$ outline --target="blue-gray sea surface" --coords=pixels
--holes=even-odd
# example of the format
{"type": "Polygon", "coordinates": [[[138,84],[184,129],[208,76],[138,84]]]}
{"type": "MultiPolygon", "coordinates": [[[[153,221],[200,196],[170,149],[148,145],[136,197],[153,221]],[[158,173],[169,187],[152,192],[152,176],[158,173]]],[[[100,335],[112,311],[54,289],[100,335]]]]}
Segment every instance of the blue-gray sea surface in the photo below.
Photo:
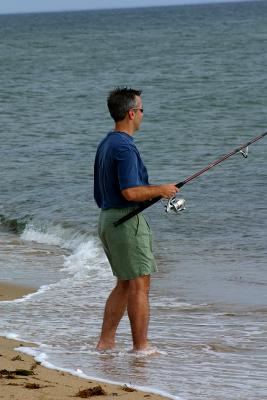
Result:
{"type": "Polygon", "coordinates": [[[109,355],[98,355],[94,349],[101,326],[104,301],[115,283],[97,236],[98,210],[93,199],[93,162],[97,144],[113,126],[106,107],[107,92],[119,84],[143,89],[144,123],[134,138],[149,172],[151,183],[178,182],[235,148],[267,130],[266,108],[267,104],[267,1],[240,3],[102,11],[0,16],[0,80],[1,84],[0,169],[0,280],[42,287],[36,294],[21,301],[0,303],[0,334],[39,343],[35,353],[45,364],[83,372],[87,376],[144,387],[185,400],[262,400],[267,398],[267,247],[266,137],[250,146],[247,159],[237,154],[183,187],[180,195],[186,199],[186,210],[179,215],[167,215],[161,202],[146,211],[154,234],[154,250],[159,270],[152,278],[150,340],[161,352],[157,357],[137,358],[127,353],[131,346],[130,326],[126,317],[118,329],[117,350],[109,355]]]}

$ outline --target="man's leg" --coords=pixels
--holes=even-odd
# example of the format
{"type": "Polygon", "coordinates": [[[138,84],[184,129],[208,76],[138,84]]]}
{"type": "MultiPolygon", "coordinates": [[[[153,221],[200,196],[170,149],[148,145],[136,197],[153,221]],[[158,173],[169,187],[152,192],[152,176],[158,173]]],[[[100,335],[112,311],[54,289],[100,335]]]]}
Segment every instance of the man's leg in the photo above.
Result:
{"type": "Polygon", "coordinates": [[[115,347],[115,336],[118,325],[120,321],[123,316],[127,306],[128,298],[129,281],[118,280],[116,287],[112,291],[106,303],[101,334],[97,347],[98,350],[104,350],[111,349],[115,347]]]}
{"type": "Polygon", "coordinates": [[[129,280],[128,305],[127,309],[131,325],[132,334],[133,342],[133,350],[137,351],[140,350],[146,350],[149,346],[148,339],[147,339],[149,319],[149,300],[148,298],[150,286],[150,275],[142,276],[132,280],[129,280]]]}

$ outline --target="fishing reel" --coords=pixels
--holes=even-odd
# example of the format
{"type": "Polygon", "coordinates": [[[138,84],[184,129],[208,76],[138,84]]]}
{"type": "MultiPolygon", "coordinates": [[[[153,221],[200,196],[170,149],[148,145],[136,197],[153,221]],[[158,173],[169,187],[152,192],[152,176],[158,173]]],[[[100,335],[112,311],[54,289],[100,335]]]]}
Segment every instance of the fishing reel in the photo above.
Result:
{"type": "Polygon", "coordinates": [[[181,211],[185,210],[185,199],[179,199],[175,196],[171,198],[170,198],[165,206],[165,209],[167,213],[172,213],[177,214],[181,211]]]}

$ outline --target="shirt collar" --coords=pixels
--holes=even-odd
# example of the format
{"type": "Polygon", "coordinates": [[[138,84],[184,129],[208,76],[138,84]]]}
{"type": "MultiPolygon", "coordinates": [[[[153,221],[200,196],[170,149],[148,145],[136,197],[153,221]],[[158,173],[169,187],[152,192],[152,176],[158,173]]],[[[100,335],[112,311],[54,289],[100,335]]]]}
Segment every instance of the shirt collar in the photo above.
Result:
{"type": "Polygon", "coordinates": [[[122,135],[128,139],[132,141],[134,140],[133,136],[132,136],[125,132],[121,131],[112,131],[108,134],[118,134],[122,135]]]}

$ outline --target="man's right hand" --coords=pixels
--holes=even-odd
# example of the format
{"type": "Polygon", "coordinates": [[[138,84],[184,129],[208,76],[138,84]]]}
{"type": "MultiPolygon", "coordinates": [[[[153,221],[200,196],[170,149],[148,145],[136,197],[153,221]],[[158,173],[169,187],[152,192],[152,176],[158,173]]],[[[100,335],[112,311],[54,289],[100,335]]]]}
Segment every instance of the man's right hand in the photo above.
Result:
{"type": "Polygon", "coordinates": [[[170,198],[174,196],[179,190],[175,185],[175,183],[171,184],[167,184],[161,185],[159,186],[160,190],[160,196],[164,198],[170,198]]]}
{"type": "Polygon", "coordinates": [[[140,202],[148,200],[150,200],[156,197],[169,198],[173,197],[180,190],[175,186],[174,182],[173,184],[168,184],[153,186],[154,185],[142,186],[134,187],[122,190],[122,193],[125,198],[129,201],[133,201],[140,202]]]}

